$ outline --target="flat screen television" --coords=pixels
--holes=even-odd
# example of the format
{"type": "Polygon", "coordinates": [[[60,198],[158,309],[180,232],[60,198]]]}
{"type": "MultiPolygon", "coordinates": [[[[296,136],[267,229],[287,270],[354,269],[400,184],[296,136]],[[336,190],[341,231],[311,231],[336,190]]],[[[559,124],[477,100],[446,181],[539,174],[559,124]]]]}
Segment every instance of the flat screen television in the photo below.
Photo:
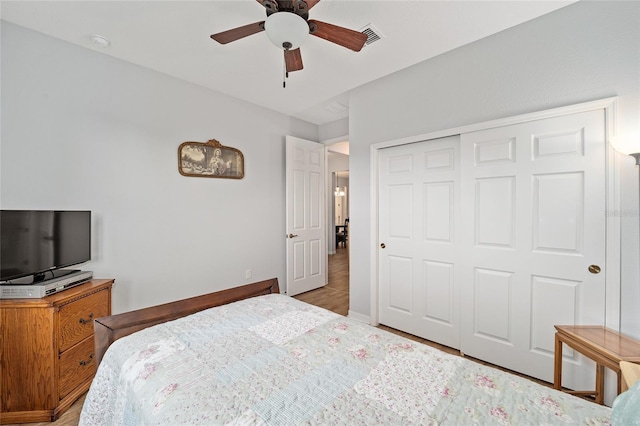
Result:
{"type": "Polygon", "coordinates": [[[52,278],[56,278],[72,271],[65,271],[60,269],[89,261],[91,257],[91,211],[53,211],[31,210],[0,210],[0,282],[4,282],[32,276],[31,282],[37,282],[52,278]]]}

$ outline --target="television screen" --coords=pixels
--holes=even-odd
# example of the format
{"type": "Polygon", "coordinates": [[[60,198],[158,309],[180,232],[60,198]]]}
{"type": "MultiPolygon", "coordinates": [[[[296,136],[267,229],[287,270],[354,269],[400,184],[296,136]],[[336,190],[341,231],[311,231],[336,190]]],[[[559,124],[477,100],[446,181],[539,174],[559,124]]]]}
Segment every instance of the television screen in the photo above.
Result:
{"type": "Polygon", "coordinates": [[[0,210],[0,281],[5,281],[31,275],[38,276],[45,272],[89,261],[91,257],[91,211],[66,211],[0,210]]]}

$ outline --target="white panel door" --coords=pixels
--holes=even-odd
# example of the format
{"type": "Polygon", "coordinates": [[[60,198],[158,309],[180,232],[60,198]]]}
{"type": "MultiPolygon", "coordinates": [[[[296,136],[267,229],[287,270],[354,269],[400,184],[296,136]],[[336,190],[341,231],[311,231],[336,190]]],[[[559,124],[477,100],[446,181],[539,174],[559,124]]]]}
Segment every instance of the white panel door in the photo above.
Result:
{"type": "MultiPolygon", "coordinates": [[[[461,350],[467,354],[548,381],[553,380],[554,324],[605,324],[605,273],[593,274],[588,269],[591,264],[605,266],[605,141],[604,112],[600,110],[570,115],[470,133],[461,135],[462,239],[460,254],[463,265],[461,291],[462,331],[461,350]]],[[[576,389],[593,389],[595,366],[568,349],[563,366],[563,385],[576,389]]]]}
{"type": "Polygon", "coordinates": [[[287,242],[286,246],[287,270],[287,278],[286,293],[291,296],[315,289],[326,285],[326,266],[327,252],[325,238],[325,148],[323,144],[287,136],[286,141],[286,205],[287,242]]]}
{"type": "Polygon", "coordinates": [[[458,136],[402,146],[381,150],[379,158],[379,235],[381,247],[379,251],[380,302],[379,323],[455,348],[459,347],[459,277],[456,247],[460,236],[455,224],[459,222],[459,169],[458,164],[459,140],[458,136]]]}
{"type": "MultiPolygon", "coordinates": [[[[605,111],[597,110],[464,134],[460,136],[382,149],[379,154],[379,319],[381,323],[460,350],[469,355],[548,381],[553,380],[554,324],[605,324],[605,271],[595,275],[588,270],[590,265],[605,266],[605,111]]],[[[563,385],[575,389],[593,389],[595,367],[591,361],[566,348],[563,367],[563,385]]]]}

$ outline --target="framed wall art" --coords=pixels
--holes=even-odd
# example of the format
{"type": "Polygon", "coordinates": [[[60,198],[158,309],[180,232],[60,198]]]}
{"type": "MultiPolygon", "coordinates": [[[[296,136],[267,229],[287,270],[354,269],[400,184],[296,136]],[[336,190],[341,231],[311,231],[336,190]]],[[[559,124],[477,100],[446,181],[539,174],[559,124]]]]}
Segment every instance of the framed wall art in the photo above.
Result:
{"type": "Polygon", "coordinates": [[[223,146],[216,139],[212,139],[205,143],[199,142],[183,142],[178,149],[178,166],[180,174],[184,176],[195,177],[223,178],[234,179],[242,179],[244,176],[244,157],[241,151],[235,148],[223,146]]]}

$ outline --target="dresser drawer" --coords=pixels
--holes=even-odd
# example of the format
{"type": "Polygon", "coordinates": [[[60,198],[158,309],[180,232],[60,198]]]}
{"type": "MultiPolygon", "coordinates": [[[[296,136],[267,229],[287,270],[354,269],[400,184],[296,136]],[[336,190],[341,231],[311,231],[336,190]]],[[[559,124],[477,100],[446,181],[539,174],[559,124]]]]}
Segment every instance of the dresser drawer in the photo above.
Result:
{"type": "Polygon", "coordinates": [[[103,290],[78,299],[68,304],[62,306],[59,311],[59,331],[58,352],[61,353],[77,343],[93,334],[93,319],[109,315],[109,291],[103,290]]]}
{"type": "Polygon", "coordinates": [[[94,340],[92,336],[83,341],[78,345],[65,352],[60,355],[59,392],[59,399],[61,400],[82,383],[93,376],[96,371],[96,367],[94,351],[94,340]]]}

